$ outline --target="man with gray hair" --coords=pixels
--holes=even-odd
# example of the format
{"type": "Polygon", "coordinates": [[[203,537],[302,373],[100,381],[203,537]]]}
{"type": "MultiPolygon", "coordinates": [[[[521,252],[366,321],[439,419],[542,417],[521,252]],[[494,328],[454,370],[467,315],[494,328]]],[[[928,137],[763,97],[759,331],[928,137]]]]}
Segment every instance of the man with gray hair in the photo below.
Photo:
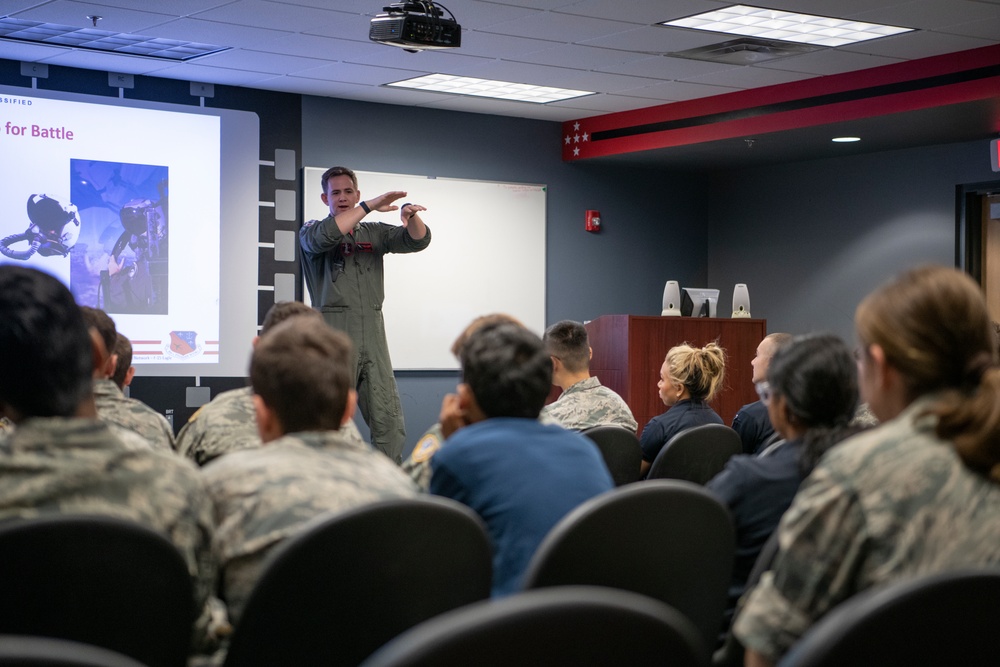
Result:
{"type": "MultiPolygon", "coordinates": [[[[768,415],[767,406],[759,399],[758,401],[745,405],[738,411],[733,420],[732,427],[740,436],[743,445],[742,454],[759,454],[775,438],[775,432],[768,415]]],[[[766,383],[767,373],[771,359],[779,348],[792,339],[792,335],[787,333],[773,333],[766,336],[758,345],[754,357],[751,361],[752,371],[752,381],[758,390],[766,383]]]]}

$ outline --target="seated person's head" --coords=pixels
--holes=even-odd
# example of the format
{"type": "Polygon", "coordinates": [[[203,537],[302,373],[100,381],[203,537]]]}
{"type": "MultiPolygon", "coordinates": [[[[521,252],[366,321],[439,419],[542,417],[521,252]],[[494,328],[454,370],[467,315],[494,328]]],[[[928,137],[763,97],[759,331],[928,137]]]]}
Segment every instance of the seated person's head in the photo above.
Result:
{"type": "Polygon", "coordinates": [[[250,377],[259,431],[263,441],[268,442],[288,433],[336,430],[353,415],[356,402],[351,363],[352,349],[351,341],[345,334],[330,327],[319,317],[293,317],[269,330],[259,341],[254,350],[250,367],[250,377]]]}
{"type": "Polygon", "coordinates": [[[309,306],[302,302],[294,301],[278,301],[267,312],[263,321],[260,335],[263,336],[269,332],[275,326],[293,317],[303,316],[312,317],[316,319],[322,320],[322,316],[319,311],[309,306]]]}
{"type": "Polygon", "coordinates": [[[115,323],[105,311],[87,306],[79,306],[88,329],[94,330],[102,340],[107,356],[100,368],[96,371],[95,375],[103,379],[109,378],[114,375],[116,364],[114,353],[117,342],[117,333],[115,323]]]}
{"type": "Polygon", "coordinates": [[[905,406],[920,396],[944,390],[967,390],[978,385],[983,369],[995,362],[997,354],[993,327],[981,289],[968,275],[955,269],[937,266],[926,266],[908,271],[868,295],[856,308],[855,323],[859,346],[862,395],[881,422],[891,419],[905,406]],[[875,370],[889,368],[899,380],[900,392],[879,382],[875,370]],[[900,394],[903,400],[892,403],[892,394],[900,394]]]}
{"type": "Polygon", "coordinates": [[[2,265],[0,269],[0,356],[3,360],[3,367],[0,371],[0,414],[17,423],[31,417],[66,417],[75,415],[81,402],[91,394],[92,362],[92,343],[79,308],[69,290],[53,276],[25,267],[2,265]]]}
{"type": "Polygon", "coordinates": [[[583,324],[574,321],[564,320],[553,325],[546,330],[543,337],[547,352],[552,357],[569,373],[574,374],[589,372],[589,367],[591,356],[588,334],[583,324]]]}
{"type": "Polygon", "coordinates": [[[132,365],[133,349],[131,343],[128,338],[119,332],[116,336],[116,343],[114,349],[114,354],[116,358],[116,364],[114,373],[111,378],[120,389],[130,384],[136,370],[132,365]]]}
{"type": "Polygon", "coordinates": [[[726,360],[725,351],[718,344],[713,342],[701,348],[696,348],[686,343],[674,347],[669,350],[661,368],[660,381],[658,385],[660,396],[665,405],[671,406],[679,400],[689,398],[695,401],[711,401],[722,386],[726,360]]]}
{"type": "Polygon", "coordinates": [[[767,376],[768,396],[766,402],[772,424],[783,438],[793,438],[813,429],[829,429],[845,427],[851,422],[858,404],[858,390],[856,364],[851,351],[841,339],[831,334],[812,334],[793,338],[777,351],[770,363],[767,376]]]}
{"type": "Polygon", "coordinates": [[[505,323],[520,326],[524,326],[521,322],[512,316],[504,313],[495,313],[480,316],[471,321],[469,325],[462,331],[453,343],[450,349],[451,353],[458,359],[460,359],[461,350],[470,335],[482,327],[505,323]]]}
{"type": "Polygon", "coordinates": [[[459,386],[459,398],[465,409],[482,418],[508,417],[537,418],[551,389],[552,375],[551,361],[540,338],[520,325],[506,323],[481,327],[470,335],[461,349],[462,382],[459,386]]]}

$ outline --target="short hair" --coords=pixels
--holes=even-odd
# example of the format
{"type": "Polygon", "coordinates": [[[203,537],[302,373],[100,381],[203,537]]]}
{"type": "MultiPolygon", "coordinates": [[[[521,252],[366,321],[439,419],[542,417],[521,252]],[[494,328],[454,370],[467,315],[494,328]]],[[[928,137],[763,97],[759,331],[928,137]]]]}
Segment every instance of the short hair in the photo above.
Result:
{"type": "Polygon", "coordinates": [[[783,346],[791,341],[795,337],[791,334],[782,332],[776,332],[767,335],[764,340],[767,340],[771,342],[772,352],[772,356],[783,346]]]}
{"type": "Polygon", "coordinates": [[[450,348],[451,352],[456,358],[460,358],[461,350],[470,335],[477,330],[485,326],[505,323],[520,326],[524,326],[521,322],[513,316],[502,313],[494,313],[477,317],[463,330],[455,340],[450,348]]]}
{"type": "Polygon", "coordinates": [[[277,325],[261,338],[253,353],[250,368],[250,379],[253,390],[276,415],[285,433],[321,430],[336,430],[340,428],[353,380],[351,369],[352,345],[347,335],[329,326],[320,318],[294,317],[277,325]]]}
{"type": "Polygon", "coordinates": [[[481,411],[488,417],[510,417],[537,418],[551,389],[552,375],[551,361],[539,336],[518,325],[506,323],[484,326],[473,332],[463,346],[460,353],[463,381],[471,390],[481,411]]]}
{"type": "Polygon", "coordinates": [[[31,268],[3,264],[0,268],[0,356],[3,360],[3,367],[0,371],[0,403],[9,406],[19,414],[19,419],[31,417],[67,417],[73,415],[82,401],[92,390],[92,349],[87,327],[70,291],[56,278],[31,268]]]}
{"type": "Polygon", "coordinates": [[[107,354],[110,355],[114,353],[117,340],[117,332],[115,323],[112,319],[105,311],[87,306],[80,306],[84,321],[87,327],[96,330],[103,341],[107,354]]]}
{"type": "Polygon", "coordinates": [[[116,342],[114,348],[113,353],[117,355],[117,364],[112,379],[119,388],[123,388],[128,371],[132,364],[133,350],[131,343],[128,338],[119,332],[116,336],[116,342]]]}
{"type": "Polygon", "coordinates": [[[328,181],[334,177],[346,175],[350,178],[355,189],[358,189],[358,182],[355,172],[346,167],[340,166],[335,166],[326,170],[321,177],[321,185],[323,194],[328,194],[328,181]]]}
{"type": "Polygon", "coordinates": [[[711,401],[723,385],[726,358],[725,349],[713,342],[701,348],[696,348],[686,343],[671,348],[666,355],[665,360],[670,377],[687,389],[692,399],[702,401],[711,401]]]}
{"type": "Polygon", "coordinates": [[[263,322],[260,334],[262,337],[266,334],[275,326],[293,317],[305,315],[314,317],[318,319],[322,319],[322,315],[318,311],[302,302],[294,301],[278,301],[266,312],[263,322]]]}
{"type": "Polygon", "coordinates": [[[560,360],[567,370],[573,373],[577,373],[589,370],[590,354],[590,349],[588,333],[583,324],[575,321],[563,320],[549,327],[545,332],[543,337],[548,353],[560,360]]]}

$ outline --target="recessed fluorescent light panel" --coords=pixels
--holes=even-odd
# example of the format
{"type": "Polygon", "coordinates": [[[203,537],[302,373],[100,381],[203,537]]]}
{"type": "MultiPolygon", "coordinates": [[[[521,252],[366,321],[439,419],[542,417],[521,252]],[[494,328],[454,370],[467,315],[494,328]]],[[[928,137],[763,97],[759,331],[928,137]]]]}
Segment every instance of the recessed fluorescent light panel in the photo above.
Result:
{"type": "Polygon", "coordinates": [[[0,39],[22,41],[129,55],[151,57],[177,61],[186,61],[213,53],[227,50],[231,47],[159,38],[100,30],[2,17],[0,21],[0,39]]]}
{"type": "Polygon", "coordinates": [[[734,6],[689,17],[661,23],[661,25],[756,37],[763,39],[788,41],[830,47],[835,47],[912,31],[914,29],[819,16],[741,5],[734,6]]]}
{"type": "Polygon", "coordinates": [[[596,94],[590,91],[573,90],[508,82],[440,74],[433,74],[387,84],[388,86],[454,94],[542,104],[596,94]]]}

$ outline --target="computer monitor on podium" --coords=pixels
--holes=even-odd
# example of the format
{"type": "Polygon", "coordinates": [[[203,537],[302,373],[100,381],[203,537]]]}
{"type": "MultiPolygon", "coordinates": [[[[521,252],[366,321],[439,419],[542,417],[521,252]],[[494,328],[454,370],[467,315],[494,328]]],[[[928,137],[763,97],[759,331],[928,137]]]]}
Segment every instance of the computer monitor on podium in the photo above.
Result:
{"type": "Polygon", "coordinates": [[[681,315],[691,317],[709,317],[713,318],[717,316],[717,305],[719,294],[719,289],[696,288],[682,287],[681,306],[681,315]]]}

